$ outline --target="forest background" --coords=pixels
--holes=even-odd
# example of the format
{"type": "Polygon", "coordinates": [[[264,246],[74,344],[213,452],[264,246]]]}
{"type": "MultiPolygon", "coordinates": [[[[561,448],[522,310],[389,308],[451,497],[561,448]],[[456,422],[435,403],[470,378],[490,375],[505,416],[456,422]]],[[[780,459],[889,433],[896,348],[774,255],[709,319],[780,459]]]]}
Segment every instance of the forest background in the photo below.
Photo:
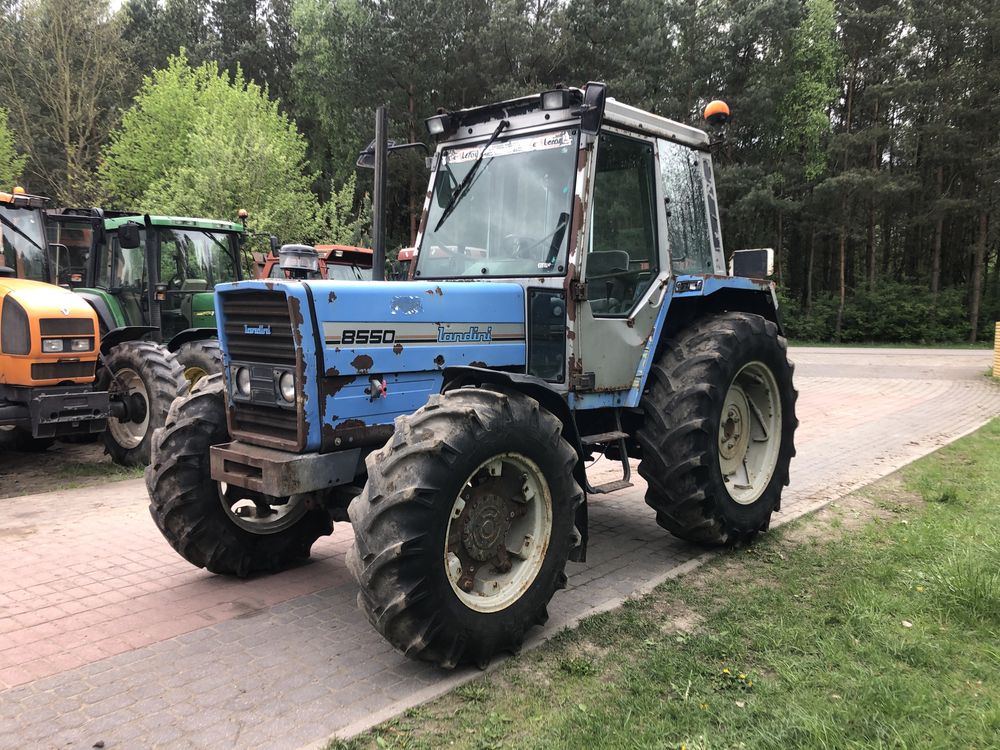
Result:
{"type": "MultiPolygon", "coordinates": [[[[725,98],[734,114],[716,161],[726,249],[774,247],[777,277],[789,334],[799,340],[927,343],[990,340],[1000,312],[1000,4],[992,0],[535,0],[127,0],[0,0],[0,188],[17,181],[63,205],[90,205],[225,217],[247,207],[258,230],[275,232],[284,241],[367,241],[371,173],[354,168],[358,152],[372,140],[374,106],[388,104],[391,138],[428,141],[422,121],[439,107],[455,109],[566,84],[605,80],[611,97],[698,126],[702,107],[711,99],[725,98]]],[[[388,233],[393,249],[412,244],[426,180],[422,158],[394,154],[390,167],[388,233]]]]}

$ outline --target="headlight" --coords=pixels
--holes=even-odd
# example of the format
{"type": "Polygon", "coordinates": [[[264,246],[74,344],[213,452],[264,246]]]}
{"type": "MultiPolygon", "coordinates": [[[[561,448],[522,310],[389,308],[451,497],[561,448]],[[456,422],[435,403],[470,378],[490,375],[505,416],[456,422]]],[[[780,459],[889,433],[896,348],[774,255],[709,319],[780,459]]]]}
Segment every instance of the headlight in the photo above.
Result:
{"type": "Polygon", "coordinates": [[[294,402],[295,398],[295,382],[294,375],[290,372],[285,371],[281,374],[278,381],[279,391],[282,398],[289,403],[294,402]]]}
{"type": "Polygon", "coordinates": [[[70,345],[71,351],[79,352],[88,351],[92,348],[91,342],[89,338],[83,338],[81,339],[72,339],[70,345]]]}
{"type": "Polygon", "coordinates": [[[244,396],[249,396],[251,391],[251,380],[249,367],[238,367],[235,374],[236,386],[239,393],[244,396]]]}
{"type": "Polygon", "coordinates": [[[64,343],[62,339],[47,338],[42,340],[42,351],[47,353],[58,352],[62,352],[64,349],[64,343]]]}

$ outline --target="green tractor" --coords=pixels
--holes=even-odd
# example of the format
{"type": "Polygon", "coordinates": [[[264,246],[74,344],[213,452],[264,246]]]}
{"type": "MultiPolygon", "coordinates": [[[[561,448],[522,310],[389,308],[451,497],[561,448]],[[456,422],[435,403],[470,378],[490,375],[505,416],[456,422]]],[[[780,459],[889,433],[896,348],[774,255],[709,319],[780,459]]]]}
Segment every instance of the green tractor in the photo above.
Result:
{"type": "Polygon", "coordinates": [[[241,249],[247,235],[245,224],[207,219],[140,215],[91,208],[48,211],[49,250],[57,281],[86,299],[96,311],[107,357],[106,378],[98,386],[123,395],[137,405],[132,414],[110,420],[104,443],[115,461],[127,464],[148,463],[152,431],[162,425],[172,399],[206,375],[221,371],[222,361],[217,339],[213,290],[216,284],[242,279],[241,249]]]}

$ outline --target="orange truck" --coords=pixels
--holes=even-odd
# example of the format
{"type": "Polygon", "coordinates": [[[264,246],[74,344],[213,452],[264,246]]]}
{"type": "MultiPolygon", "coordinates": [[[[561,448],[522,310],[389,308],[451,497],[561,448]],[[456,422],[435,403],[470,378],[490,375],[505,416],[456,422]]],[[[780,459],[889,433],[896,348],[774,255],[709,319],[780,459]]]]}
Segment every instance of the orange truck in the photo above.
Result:
{"type": "Polygon", "coordinates": [[[108,392],[93,390],[100,343],[96,312],[83,298],[53,283],[44,218],[45,199],[16,191],[12,193],[0,192],[0,437],[5,445],[16,449],[43,449],[57,436],[104,432],[110,408],[108,392]]]}

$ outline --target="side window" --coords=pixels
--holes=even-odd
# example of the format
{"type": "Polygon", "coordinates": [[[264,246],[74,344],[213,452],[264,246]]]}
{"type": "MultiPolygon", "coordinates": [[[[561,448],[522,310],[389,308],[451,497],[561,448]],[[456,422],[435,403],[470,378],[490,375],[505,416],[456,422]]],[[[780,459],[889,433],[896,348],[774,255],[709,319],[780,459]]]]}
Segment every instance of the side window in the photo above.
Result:
{"type": "Polygon", "coordinates": [[[592,312],[596,316],[614,316],[628,314],[649,288],[658,271],[656,224],[655,162],[652,143],[606,132],[599,137],[592,206],[590,240],[586,262],[586,280],[592,312]]]}
{"type": "Polygon", "coordinates": [[[658,143],[661,177],[668,214],[667,223],[672,270],[677,274],[709,273],[713,272],[712,253],[704,186],[698,153],[690,148],[661,139],[658,143]]]}
{"type": "Polygon", "coordinates": [[[110,238],[109,267],[100,269],[103,277],[106,273],[108,277],[107,288],[121,287],[142,290],[146,283],[145,252],[145,230],[140,230],[140,245],[136,248],[122,248],[119,243],[117,233],[110,238]]]}

